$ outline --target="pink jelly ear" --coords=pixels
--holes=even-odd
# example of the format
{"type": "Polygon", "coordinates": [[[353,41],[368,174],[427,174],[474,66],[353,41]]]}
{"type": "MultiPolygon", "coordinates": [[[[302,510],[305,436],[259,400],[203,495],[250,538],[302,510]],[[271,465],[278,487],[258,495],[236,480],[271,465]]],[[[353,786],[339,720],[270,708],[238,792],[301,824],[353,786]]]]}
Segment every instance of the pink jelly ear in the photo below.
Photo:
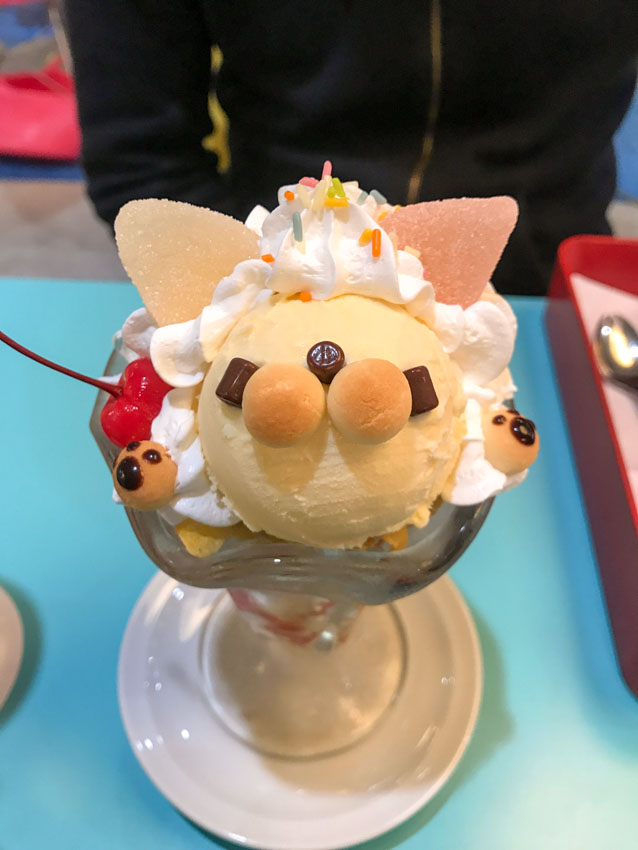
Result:
{"type": "Polygon", "coordinates": [[[438,301],[450,304],[459,304],[465,308],[479,299],[501,256],[518,217],[518,205],[513,198],[506,196],[487,198],[462,198],[420,203],[399,208],[385,217],[380,224],[389,233],[395,232],[399,249],[409,247],[418,250],[426,279],[433,283],[438,301]]]}

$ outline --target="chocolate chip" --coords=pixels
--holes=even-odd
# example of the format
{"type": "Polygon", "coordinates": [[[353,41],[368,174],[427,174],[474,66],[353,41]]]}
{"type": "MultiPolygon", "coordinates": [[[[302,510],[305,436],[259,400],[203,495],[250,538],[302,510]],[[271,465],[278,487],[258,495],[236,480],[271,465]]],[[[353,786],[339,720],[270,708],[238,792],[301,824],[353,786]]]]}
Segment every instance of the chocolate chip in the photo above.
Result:
{"type": "Polygon", "coordinates": [[[259,367],[250,361],[242,358],[233,358],[229,363],[215,391],[217,397],[226,403],[233,406],[240,407],[242,406],[243,393],[246,385],[251,376],[257,371],[259,367]]]}
{"type": "Polygon", "coordinates": [[[408,381],[412,396],[412,405],[411,416],[415,416],[433,409],[437,407],[439,403],[429,372],[426,366],[421,365],[404,371],[404,374],[408,381]]]}
{"type": "Polygon", "coordinates": [[[336,374],[342,369],[345,363],[345,356],[342,348],[335,343],[328,341],[321,341],[312,346],[307,353],[307,363],[310,370],[322,383],[327,384],[331,383],[336,374]]]}
{"type": "Polygon", "coordinates": [[[535,424],[530,420],[520,416],[516,416],[510,423],[510,427],[513,434],[523,445],[530,446],[534,444],[536,437],[536,433],[535,424]]]}
{"type": "Polygon", "coordinates": [[[134,490],[139,489],[143,482],[143,474],[138,459],[133,456],[127,456],[121,460],[116,469],[116,478],[121,487],[126,490],[134,490]]]}
{"type": "Polygon", "coordinates": [[[142,456],[144,460],[151,464],[159,464],[162,460],[162,456],[160,452],[155,449],[148,449],[143,452],[142,456]]]}
{"type": "Polygon", "coordinates": [[[506,420],[506,418],[503,414],[498,414],[492,419],[492,423],[498,425],[504,424],[506,420]]]}
{"type": "Polygon", "coordinates": [[[133,451],[139,447],[141,442],[137,441],[132,441],[126,445],[126,451],[133,451]]]}

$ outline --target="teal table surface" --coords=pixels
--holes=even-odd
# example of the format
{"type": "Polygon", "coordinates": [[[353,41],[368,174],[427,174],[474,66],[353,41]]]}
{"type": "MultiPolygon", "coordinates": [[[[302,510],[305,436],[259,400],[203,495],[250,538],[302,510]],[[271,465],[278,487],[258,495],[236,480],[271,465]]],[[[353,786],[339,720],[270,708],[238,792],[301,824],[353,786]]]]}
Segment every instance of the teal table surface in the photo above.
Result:
{"type": "MultiPolygon", "coordinates": [[[[480,634],[485,666],[484,697],[474,737],[451,780],[432,801],[405,824],[365,845],[366,850],[429,848],[463,850],[635,850],[638,846],[638,702],[625,687],[617,668],[589,532],[545,332],[543,299],[512,299],[521,326],[513,366],[519,389],[516,406],[536,420],[541,436],[541,456],[522,487],[498,498],[482,532],[451,573],[471,607],[480,634]]],[[[138,546],[123,511],[111,502],[111,480],[86,425],[95,396],[92,389],[41,367],[0,346],[3,399],[0,438],[4,450],[0,494],[0,582],[16,598],[26,631],[25,660],[16,688],[0,715],[0,850],[104,850],[157,847],[167,850],[230,847],[194,827],[161,796],[137,764],[120,723],[115,682],[119,645],[128,616],[155,569],[138,546]]],[[[90,375],[101,375],[112,333],[139,303],[136,291],[126,284],[0,279],[1,329],[41,354],[90,375]]]]}

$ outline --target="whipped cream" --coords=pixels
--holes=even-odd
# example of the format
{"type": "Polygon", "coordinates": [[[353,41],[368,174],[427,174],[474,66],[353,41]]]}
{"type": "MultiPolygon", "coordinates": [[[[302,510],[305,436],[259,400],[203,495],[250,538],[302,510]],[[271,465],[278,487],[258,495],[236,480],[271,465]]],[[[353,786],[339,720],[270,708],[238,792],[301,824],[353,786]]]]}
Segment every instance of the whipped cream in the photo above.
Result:
{"type": "Polygon", "coordinates": [[[268,264],[260,260],[247,260],[238,264],[231,275],[222,279],[215,289],[211,303],[196,319],[159,328],[153,333],[150,348],[150,354],[155,369],[163,380],[176,387],[194,387],[203,380],[209,364],[217,353],[228,334],[240,318],[259,302],[268,298],[272,293],[268,286],[271,270],[268,264]]]}
{"type": "Polygon", "coordinates": [[[193,407],[194,390],[186,387],[170,391],[164,398],[161,411],[152,423],[151,439],[165,446],[177,467],[175,495],[168,505],[160,509],[160,514],[173,525],[186,517],[208,525],[217,527],[233,525],[241,519],[225,504],[222,494],[214,487],[207,474],[202,451],[196,427],[193,407]]]}
{"type": "Polygon", "coordinates": [[[421,311],[435,299],[432,284],[423,278],[423,267],[416,256],[403,250],[396,251],[390,236],[379,225],[372,213],[379,213],[384,208],[368,195],[363,206],[356,202],[361,193],[356,183],[344,185],[349,206],[332,208],[314,208],[314,199],[323,188],[321,184],[313,190],[309,207],[304,201],[304,194],[295,186],[282,188],[296,195],[293,201],[284,200],[262,223],[261,252],[275,257],[269,287],[280,294],[296,294],[302,288],[319,301],[345,294],[358,294],[398,304],[418,302],[421,311]],[[381,248],[379,257],[373,259],[369,243],[360,244],[361,233],[376,229],[380,230],[381,248]],[[299,214],[303,239],[299,242],[295,239],[292,217],[299,214]]]}

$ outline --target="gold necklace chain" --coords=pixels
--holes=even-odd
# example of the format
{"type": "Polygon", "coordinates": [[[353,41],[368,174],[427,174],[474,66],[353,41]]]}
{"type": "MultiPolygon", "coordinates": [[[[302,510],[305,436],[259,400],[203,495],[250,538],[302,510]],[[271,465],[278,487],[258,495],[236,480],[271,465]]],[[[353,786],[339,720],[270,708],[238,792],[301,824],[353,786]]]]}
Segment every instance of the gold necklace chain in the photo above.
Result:
{"type": "Polygon", "coordinates": [[[442,28],[440,0],[431,0],[430,15],[430,49],[432,78],[430,99],[427,117],[426,132],[423,139],[420,155],[413,169],[408,185],[407,200],[408,204],[416,203],[419,199],[425,172],[431,159],[434,143],[434,135],[440,109],[442,70],[442,28]]]}

